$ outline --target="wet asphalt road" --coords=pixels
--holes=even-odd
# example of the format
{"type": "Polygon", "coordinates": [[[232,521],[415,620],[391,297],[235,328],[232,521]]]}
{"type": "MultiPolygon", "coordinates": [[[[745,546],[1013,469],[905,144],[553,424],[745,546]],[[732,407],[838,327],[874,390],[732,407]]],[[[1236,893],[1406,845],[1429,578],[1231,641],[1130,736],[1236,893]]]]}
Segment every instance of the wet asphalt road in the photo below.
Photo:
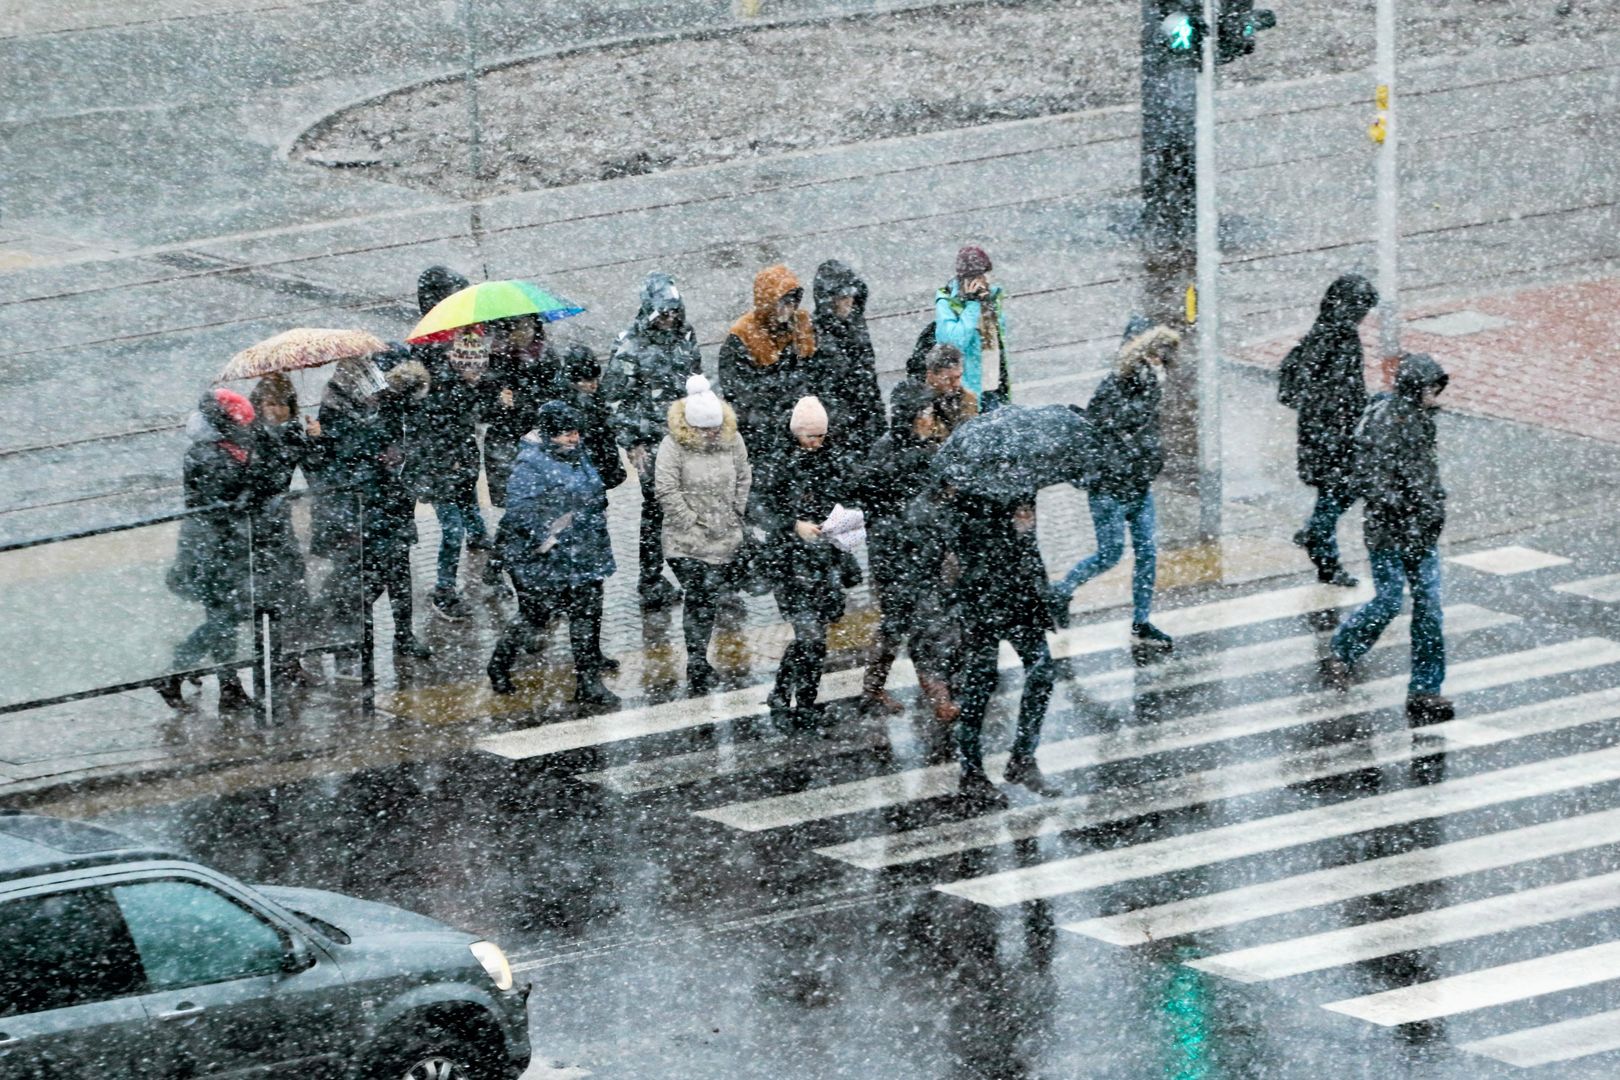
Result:
{"type": "MultiPolygon", "coordinates": [[[[101,821],[184,850],[247,879],[323,887],[399,904],[495,937],[536,987],[532,1019],[539,1061],[604,1077],[1474,1077],[1524,1074],[1502,1061],[1601,1046],[1620,1001],[1619,885],[1620,726],[1620,627],[1608,604],[1554,588],[1614,574],[1620,561],[1604,538],[1567,524],[1512,540],[1570,561],[1507,576],[1446,564],[1453,724],[1410,731],[1401,713],[1406,645],[1390,638],[1363,663],[1358,691],[1322,695],[1312,663],[1331,617],[1306,613],[1320,593],[1300,579],[1168,598],[1165,626],[1186,625],[1174,662],[1143,669],[1083,627],[1057,639],[1075,655],[1048,717],[1042,758],[1065,796],[1044,802],[1015,788],[1010,812],[977,815],[938,793],[943,774],[925,770],[932,726],[913,718],[868,726],[847,715],[830,738],[779,737],[760,716],[709,726],[697,704],[682,730],[516,761],[482,752],[390,769],[110,812],[101,821]],[[1444,979],[1440,993],[1374,994],[1444,979]],[[1531,1030],[1588,1016],[1577,1028],[1531,1030]]],[[[1538,1075],[1610,1077],[1620,1062],[1614,1051],[1545,1064],[1538,1075]]],[[[1008,675],[995,715],[1006,722],[1018,679],[1008,675]]]]}

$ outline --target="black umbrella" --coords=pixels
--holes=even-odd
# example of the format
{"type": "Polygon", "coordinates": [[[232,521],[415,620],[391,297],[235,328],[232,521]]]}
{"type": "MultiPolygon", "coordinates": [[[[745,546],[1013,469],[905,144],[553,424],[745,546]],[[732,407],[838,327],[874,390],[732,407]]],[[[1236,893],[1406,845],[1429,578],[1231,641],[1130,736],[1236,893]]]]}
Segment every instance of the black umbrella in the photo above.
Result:
{"type": "Polygon", "coordinates": [[[974,419],[957,429],[934,456],[933,465],[936,474],[959,490],[985,498],[1012,499],[1055,484],[1066,483],[1085,488],[1095,479],[1097,454],[1093,427],[1081,408],[1061,405],[1031,407],[1007,405],[974,419]]]}

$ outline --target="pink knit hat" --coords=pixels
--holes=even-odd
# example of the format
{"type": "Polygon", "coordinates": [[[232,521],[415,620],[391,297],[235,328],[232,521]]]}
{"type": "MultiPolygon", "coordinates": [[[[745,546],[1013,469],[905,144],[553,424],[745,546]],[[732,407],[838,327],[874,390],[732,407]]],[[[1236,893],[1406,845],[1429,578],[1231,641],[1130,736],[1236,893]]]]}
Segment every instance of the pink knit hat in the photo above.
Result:
{"type": "Polygon", "coordinates": [[[955,275],[959,280],[978,276],[988,273],[992,268],[992,261],[983,248],[973,245],[965,245],[957,252],[955,264],[955,275]]]}
{"type": "Polygon", "coordinates": [[[824,407],[816,396],[801,397],[794,407],[790,419],[790,431],[795,437],[824,436],[828,431],[828,415],[824,407]]]}

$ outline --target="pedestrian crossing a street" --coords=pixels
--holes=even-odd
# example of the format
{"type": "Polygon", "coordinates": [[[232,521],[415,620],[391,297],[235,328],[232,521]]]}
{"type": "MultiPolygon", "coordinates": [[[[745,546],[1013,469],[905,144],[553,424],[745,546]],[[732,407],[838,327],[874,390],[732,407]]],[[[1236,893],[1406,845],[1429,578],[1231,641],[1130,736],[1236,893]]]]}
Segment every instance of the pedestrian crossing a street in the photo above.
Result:
{"type": "MultiPolygon", "coordinates": [[[[1448,1036],[1462,1050],[1517,1067],[1571,1061],[1620,1049],[1620,1014],[1611,995],[1620,973],[1620,815],[1620,643],[1599,636],[1550,636],[1511,613],[1464,602],[1447,607],[1446,638],[1457,655],[1445,685],[1459,703],[1456,719],[1411,728],[1401,716],[1407,681],[1397,662],[1410,627],[1403,618],[1377,644],[1366,679],[1346,692],[1315,688],[1325,620],[1305,617],[1359,603],[1367,592],[1315,587],[1268,590],[1162,612],[1163,625],[1188,645],[1174,659],[1144,669],[1125,665],[1125,625],[1109,620],[1053,634],[1053,653],[1081,664],[1066,683],[1077,724],[1040,747],[1040,767],[1063,791],[965,815],[955,796],[955,764],[917,766],[890,749],[906,733],[893,721],[852,717],[822,741],[769,733],[670,748],[673,735],[760,715],[759,687],[729,692],[703,711],[664,706],[490,738],[486,750],[517,760],[595,745],[628,749],[578,777],[617,797],[669,797],[704,822],[744,835],[767,834],[850,875],[896,875],[941,897],[1002,910],[1049,903],[1060,932],[1102,946],[1141,950],[1174,939],[1179,962],[1231,982],[1287,987],[1342,1022],[1393,1027],[1446,1019],[1448,1036]],[[1438,959],[1378,975],[1376,964],[1409,955],[1438,959]],[[633,753],[649,737],[667,752],[633,753]],[[1242,684],[1250,691],[1231,699],[1221,689],[1242,684]]],[[[855,695],[859,671],[828,674],[823,696],[855,695]]],[[[902,662],[890,685],[905,687],[914,675],[902,662]]]]}

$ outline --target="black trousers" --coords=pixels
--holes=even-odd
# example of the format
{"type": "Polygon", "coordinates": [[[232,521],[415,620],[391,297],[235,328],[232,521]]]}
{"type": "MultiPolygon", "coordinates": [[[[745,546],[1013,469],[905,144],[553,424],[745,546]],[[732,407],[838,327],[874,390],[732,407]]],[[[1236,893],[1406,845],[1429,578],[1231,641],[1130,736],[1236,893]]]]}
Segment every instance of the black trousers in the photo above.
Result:
{"type": "Polygon", "coordinates": [[[1013,646],[1025,668],[1025,680],[1011,755],[1016,758],[1032,758],[1037,747],[1047,707],[1055,682],[1056,668],[1048,647],[1044,630],[1027,626],[993,627],[975,626],[968,635],[969,644],[960,698],[961,711],[956,726],[956,742],[959,761],[964,772],[982,770],[982,728],[989,701],[997,686],[999,641],[1004,637],[1013,646]]]}
{"type": "Polygon", "coordinates": [[[387,591],[394,622],[395,640],[408,640],[413,634],[413,607],[409,546],[401,544],[384,551],[381,545],[356,544],[340,548],[332,558],[333,564],[316,604],[328,625],[349,640],[357,641],[360,636],[363,612],[387,591]]]}
{"type": "Polygon", "coordinates": [[[684,593],[683,632],[689,667],[707,664],[707,653],[717,615],[718,605],[730,578],[731,568],[729,564],[712,564],[689,558],[669,559],[669,564],[684,593]]]}
{"type": "Polygon", "coordinates": [[[504,631],[489,662],[489,670],[510,673],[515,658],[532,634],[542,630],[556,616],[566,616],[569,621],[569,637],[577,679],[586,680],[599,675],[603,661],[600,643],[603,607],[603,581],[597,580],[577,585],[540,589],[517,586],[519,616],[504,631]]]}
{"type": "Polygon", "coordinates": [[[638,474],[642,497],[640,516],[638,576],[640,588],[645,589],[661,579],[663,560],[662,533],[664,514],[655,492],[656,447],[648,447],[645,469],[638,474]]]}

